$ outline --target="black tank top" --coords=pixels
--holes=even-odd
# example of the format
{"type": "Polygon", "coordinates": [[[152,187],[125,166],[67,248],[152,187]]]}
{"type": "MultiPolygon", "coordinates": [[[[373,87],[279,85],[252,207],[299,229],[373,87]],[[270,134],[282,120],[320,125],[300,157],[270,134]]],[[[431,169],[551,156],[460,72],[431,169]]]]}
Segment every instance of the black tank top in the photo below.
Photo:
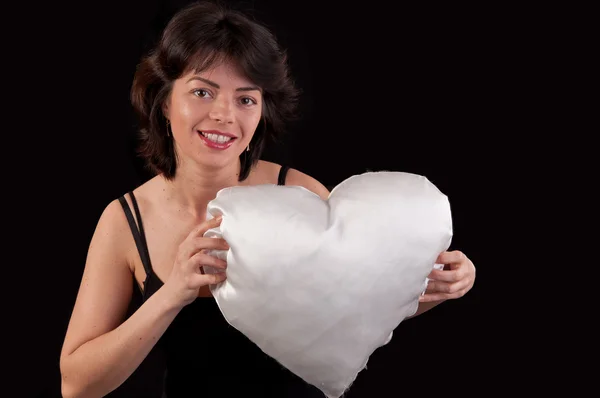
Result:
{"type": "MultiPolygon", "coordinates": [[[[241,333],[227,323],[213,298],[200,297],[183,308],[145,359],[131,376],[108,397],[147,397],[166,398],[193,397],[218,398],[255,396],[260,397],[294,398],[325,397],[320,391],[293,374],[267,355],[241,333]]],[[[139,209],[133,192],[129,192],[138,223],[136,224],[130,209],[124,197],[119,198],[131,228],[146,274],[142,292],[134,278],[134,293],[129,310],[129,316],[164,284],[152,270],[139,209]]],[[[284,185],[288,167],[284,166],[279,170],[278,185],[284,185]]]]}

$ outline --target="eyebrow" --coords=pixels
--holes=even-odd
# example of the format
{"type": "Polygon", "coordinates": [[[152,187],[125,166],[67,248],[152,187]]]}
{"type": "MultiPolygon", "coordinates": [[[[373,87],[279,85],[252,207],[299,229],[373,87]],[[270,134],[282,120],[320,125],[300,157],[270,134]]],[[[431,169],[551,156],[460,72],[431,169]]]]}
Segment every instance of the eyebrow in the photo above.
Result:
{"type": "MultiPolygon", "coordinates": [[[[197,80],[201,81],[209,85],[218,89],[221,87],[216,83],[207,79],[202,78],[197,76],[194,76],[189,79],[188,79],[186,83],[189,83],[190,81],[197,80]]],[[[247,87],[240,87],[235,90],[237,91],[260,91],[260,88],[256,86],[249,86],[247,87]]]]}

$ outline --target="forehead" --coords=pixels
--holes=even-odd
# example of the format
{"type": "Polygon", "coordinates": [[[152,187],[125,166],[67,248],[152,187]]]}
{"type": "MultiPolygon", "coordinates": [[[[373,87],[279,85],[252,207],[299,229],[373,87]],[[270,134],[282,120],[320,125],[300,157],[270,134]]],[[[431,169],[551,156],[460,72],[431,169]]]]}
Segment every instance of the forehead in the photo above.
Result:
{"type": "Polygon", "coordinates": [[[193,68],[187,71],[180,80],[187,82],[191,77],[198,76],[204,78],[224,86],[230,85],[235,86],[245,86],[254,85],[244,72],[237,62],[229,60],[220,60],[200,70],[193,68]]]}

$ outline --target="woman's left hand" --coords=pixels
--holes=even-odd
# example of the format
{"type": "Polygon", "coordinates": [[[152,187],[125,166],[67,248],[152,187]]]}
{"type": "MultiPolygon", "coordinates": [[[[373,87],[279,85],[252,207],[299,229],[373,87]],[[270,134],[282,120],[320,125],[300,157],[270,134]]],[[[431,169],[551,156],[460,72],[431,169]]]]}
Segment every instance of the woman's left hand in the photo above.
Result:
{"type": "Polygon", "coordinates": [[[434,269],[427,278],[430,278],[426,291],[420,298],[420,302],[433,302],[459,298],[465,295],[474,285],[476,271],[474,265],[470,259],[459,250],[442,252],[436,260],[436,264],[444,264],[444,268],[441,270],[434,269]]]}

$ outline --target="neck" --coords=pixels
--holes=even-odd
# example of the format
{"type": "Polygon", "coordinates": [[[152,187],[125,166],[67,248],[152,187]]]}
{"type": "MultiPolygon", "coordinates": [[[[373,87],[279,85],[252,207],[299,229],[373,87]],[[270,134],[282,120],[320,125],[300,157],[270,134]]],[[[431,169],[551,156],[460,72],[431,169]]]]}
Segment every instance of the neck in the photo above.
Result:
{"type": "Polygon", "coordinates": [[[238,181],[240,169],[240,159],[224,167],[211,167],[195,164],[185,164],[182,161],[178,166],[175,179],[166,182],[166,199],[179,209],[191,214],[195,218],[204,218],[208,202],[215,198],[218,191],[224,188],[239,185],[238,181]]]}

